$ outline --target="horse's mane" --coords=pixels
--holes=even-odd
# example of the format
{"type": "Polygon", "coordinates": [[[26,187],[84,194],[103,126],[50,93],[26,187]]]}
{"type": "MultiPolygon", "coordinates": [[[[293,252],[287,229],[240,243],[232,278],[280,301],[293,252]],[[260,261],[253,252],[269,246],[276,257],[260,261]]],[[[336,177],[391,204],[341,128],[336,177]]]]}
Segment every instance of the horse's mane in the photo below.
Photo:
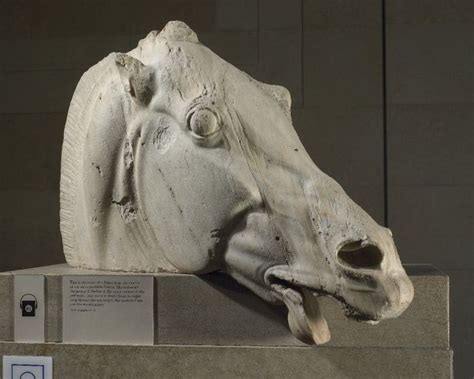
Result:
{"type": "Polygon", "coordinates": [[[85,72],[82,76],[74,92],[69,108],[65,127],[61,161],[60,196],[60,226],[62,235],[64,252],[67,258],[72,258],[75,246],[74,242],[76,234],[74,230],[76,221],[75,216],[78,191],[82,184],[82,179],[83,151],[90,122],[91,113],[87,111],[97,97],[91,95],[96,91],[97,87],[101,86],[110,74],[113,68],[115,70],[113,63],[113,54],[111,54],[85,72]]]}

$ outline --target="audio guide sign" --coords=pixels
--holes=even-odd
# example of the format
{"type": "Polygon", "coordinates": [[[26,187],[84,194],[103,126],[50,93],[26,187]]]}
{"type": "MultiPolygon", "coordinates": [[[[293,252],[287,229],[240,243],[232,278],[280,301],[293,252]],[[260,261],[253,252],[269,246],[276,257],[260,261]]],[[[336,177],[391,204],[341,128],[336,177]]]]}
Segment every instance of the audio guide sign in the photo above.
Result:
{"type": "Polygon", "coordinates": [[[43,275],[14,275],[14,338],[16,342],[45,342],[45,280],[43,275]]]}

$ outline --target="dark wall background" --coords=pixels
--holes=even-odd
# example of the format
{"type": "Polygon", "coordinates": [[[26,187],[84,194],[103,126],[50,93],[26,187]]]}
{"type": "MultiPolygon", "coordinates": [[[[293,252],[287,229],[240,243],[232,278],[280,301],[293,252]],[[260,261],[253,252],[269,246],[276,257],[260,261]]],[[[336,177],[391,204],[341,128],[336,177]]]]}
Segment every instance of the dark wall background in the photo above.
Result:
{"type": "Polygon", "coordinates": [[[169,20],[178,19],[187,22],[198,34],[201,41],[223,57],[260,80],[286,86],[293,94],[293,115],[295,126],[303,142],[319,167],[338,180],[352,197],[380,223],[388,222],[394,233],[404,263],[433,263],[448,273],[451,279],[452,344],[455,350],[455,373],[458,378],[473,376],[474,324],[473,186],[474,182],[474,2],[470,0],[239,0],[73,0],[0,0],[0,164],[2,175],[0,183],[0,270],[6,270],[63,262],[58,222],[58,191],[62,135],[68,104],[81,73],[110,52],[131,50],[151,29],[159,29],[169,20]]]}

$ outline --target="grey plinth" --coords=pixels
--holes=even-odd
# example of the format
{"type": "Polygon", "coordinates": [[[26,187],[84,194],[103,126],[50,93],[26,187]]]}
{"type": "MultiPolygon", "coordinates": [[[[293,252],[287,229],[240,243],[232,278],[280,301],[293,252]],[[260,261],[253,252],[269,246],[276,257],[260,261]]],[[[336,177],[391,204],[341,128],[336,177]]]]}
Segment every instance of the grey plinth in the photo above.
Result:
{"type": "Polygon", "coordinates": [[[339,305],[330,299],[325,299],[323,309],[332,333],[332,340],[324,346],[307,347],[294,338],[288,330],[285,308],[267,304],[223,274],[215,274],[204,276],[161,274],[155,274],[155,346],[116,346],[70,345],[62,344],[61,295],[61,275],[87,274],[118,275],[122,273],[72,269],[66,265],[57,265],[0,274],[0,342],[1,355],[49,355],[54,357],[54,371],[57,377],[160,377],[327,377],[386,377],[447,378],[452,376],[452,352],[449,345],[448,276],[430,266],[414,265],[406,267],[415,287],[415,298],[411,306],[400,318],[372,326],[348,320],[343,316],[339,305]],[[46,275],[46,344],[19,344],[13,342],[13,308],[12,299],[13,277],[14,273],[46,275]]]}

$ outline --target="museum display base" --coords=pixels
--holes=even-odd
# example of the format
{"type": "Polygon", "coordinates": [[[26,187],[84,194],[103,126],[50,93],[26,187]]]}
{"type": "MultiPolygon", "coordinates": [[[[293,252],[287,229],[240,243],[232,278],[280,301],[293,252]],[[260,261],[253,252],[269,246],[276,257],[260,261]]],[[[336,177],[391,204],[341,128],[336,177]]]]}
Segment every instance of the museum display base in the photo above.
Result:
{"type": "Polygon", "coordinates": [[[155,346],[85,345],[62,344],[62,290],[61,281],[63,275],[123,275],[123,273],[72,269],[66,265],[56,265],[0,274],[0,342],[0,354],[5,355],[41,355],[53,357],[55,377],[63,378],[86,377],[235,377],[385,377],[448,378],[452,376],[452,353],[449,343],[449,315],[448,311],[449,289],[448,277],[430,266],[420,265],[409,265],[405,267],[415,287],[415,297],[413,303],[401,317],[372,326],[348,320],[344,317],[338,304],[330,299],[324,299],[323,307],[332,335],[331,341],[324,346],[309,347],[296,340],[288,330],[285,309],[267,304],[225,275],[215,274],[202,276],[166,274],[154,274],[155,324],[155,346]],[[46,344],[13,343],[13,278],[15,274],[40,274],[45,276],[46,296],[46,344]]]}
{"type": "Polygon", "coordinates": [[[172,377],[181,378],[263,378],[391,378],[450,378],[452,353],[447,349],[377,348],[363,347],[342,348],[332,347],[270,347],[188,345],[124,346],[90,345],[72,345],[52,343],[42,344],[22,344],[5,342],[0,344],[0,354],[5,355],[32,355],[53,356],[55,378],[74,378],[78,377],[101,378],[151,378],[155,377],[166,378],[172,377]]]}

